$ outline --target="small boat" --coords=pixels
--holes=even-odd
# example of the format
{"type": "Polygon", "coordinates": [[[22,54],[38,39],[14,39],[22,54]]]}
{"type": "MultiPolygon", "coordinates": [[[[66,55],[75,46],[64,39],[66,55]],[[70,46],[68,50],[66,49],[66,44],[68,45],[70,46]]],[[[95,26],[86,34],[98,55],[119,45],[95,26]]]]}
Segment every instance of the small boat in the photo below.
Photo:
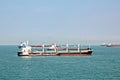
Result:
{"type": "Polygon", "coordinates": [[[55,45],[57,44],[51,45],[46,45],[42,44],[44,45],[30,46],[29,47],[28,42],[21,42],[19,46],[18,45],[19,51],[18,52],[18,56],[90,56],[91,55],[93,51],[90,47],[88,48],[81,48],[79,43],[77,48],[70,48],[68,44],[66,44],[66,47],[62,47],[55,45]],[[35,49],[36,48],[40,50],[38,51],[33,51],[33,47],[35,49]]]}

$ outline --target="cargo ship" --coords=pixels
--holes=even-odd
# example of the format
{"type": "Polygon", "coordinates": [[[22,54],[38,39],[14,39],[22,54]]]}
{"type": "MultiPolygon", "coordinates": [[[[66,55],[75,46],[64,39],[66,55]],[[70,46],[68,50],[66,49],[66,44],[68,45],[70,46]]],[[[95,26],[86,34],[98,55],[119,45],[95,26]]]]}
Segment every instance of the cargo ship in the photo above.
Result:
{"type": "Polygon", "coordinates": [[[32,46],[28,45],[28,41],[26,42],[21,42],[19,46],[18,45],[19,51],[18,52],[18,56],[90,56],[91,55],[93,51],[90,47],[90,46],[87,48],[81,48],[80,44],[77,45],[77,48],[70,48],[68,43],[67,45],[66,43],[65,47],[57,46],[56,44],[50,45],[43,45],[45,44],[41,45],[30,45],[32,46]]]}
{"type": "Polygon", "coordinates": [[[106,47],[111,47],[116,48],[120,48],[120,44],[113,44],[109,43],[111,44],[106,45],[106,47]]]}
{"type": "Polygon", "coordinates": [[[116,48],[120,48],[120,44],[116,44],[108,43],[109,44],[103,43],[101,46],[111,47],[116,48]]]}

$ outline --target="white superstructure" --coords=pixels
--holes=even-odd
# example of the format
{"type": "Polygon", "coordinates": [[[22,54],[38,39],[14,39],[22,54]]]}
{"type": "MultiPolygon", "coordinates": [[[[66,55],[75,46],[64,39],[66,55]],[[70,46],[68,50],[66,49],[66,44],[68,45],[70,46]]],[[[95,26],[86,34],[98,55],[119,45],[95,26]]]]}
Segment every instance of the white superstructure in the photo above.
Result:
{"type": "Polygon", "coordinates": [[[31,46],[28,46],[28,41],[24,42],[21,42],[19,46],[19,54],[25,55],[29,55],[29,54],[31,51],[31,46]]]}

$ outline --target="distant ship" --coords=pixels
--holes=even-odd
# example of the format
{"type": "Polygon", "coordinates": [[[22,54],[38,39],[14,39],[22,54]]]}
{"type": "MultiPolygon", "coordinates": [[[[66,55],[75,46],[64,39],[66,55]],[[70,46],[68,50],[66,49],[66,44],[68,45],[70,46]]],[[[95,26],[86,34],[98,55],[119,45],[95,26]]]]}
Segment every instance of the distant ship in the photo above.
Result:
{"type": "Polygon", "coordinates": [[[120,44],[113,44],[112,45],[111,43],[105,46],[109,47],[120,48],[120,44]]]}
{"type": "Polygon", "coordinates": [[[108,44],[105,43],[103,43],[99,46],[106,46],[108,44]]]}
{"type": "Polygon", "coordinates": [[[66,44],[66,47],[57,46],[56,44],[52,45],[43,45],[45,44],[41,45],[36,45],[30,46],[28,45],[28,41],[26,42],[21,42],[19,46],[18,45],[19,51],[18,52],[18,56],[90,56],[91,55],[93,51],[90,47],[86,48],[83,48],[83,50],[80,46],[80,44],[78,44],[77,48],[69,48],[69,46],[70,45],[66,44]],[[33,49],[37,49],[37,51],[33,51],[33,49]]]}
{"type": "Polygon", "coordinates": [[[104,43],[102,44],[101,45],[101,46],[112,47],[116,48],[120,48],[120,44],[116,44],[108,43],[109,44],[104,43]]]}

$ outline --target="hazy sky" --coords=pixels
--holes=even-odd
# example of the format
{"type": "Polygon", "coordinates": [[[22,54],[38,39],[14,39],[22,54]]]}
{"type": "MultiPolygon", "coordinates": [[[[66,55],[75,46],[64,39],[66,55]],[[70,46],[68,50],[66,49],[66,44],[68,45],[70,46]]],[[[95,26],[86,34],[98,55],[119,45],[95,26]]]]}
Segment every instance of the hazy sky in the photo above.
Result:
{"type": "Polygon", "coordinates": [[[120,0],[0,0],[0,44],[18,44],[19,41],[28,40],[32,43],[36,43],[57,42],[63,43],[69,41],[67,42],[91,43],[112,42],[116,42],[120,43],[120,0]]]}

